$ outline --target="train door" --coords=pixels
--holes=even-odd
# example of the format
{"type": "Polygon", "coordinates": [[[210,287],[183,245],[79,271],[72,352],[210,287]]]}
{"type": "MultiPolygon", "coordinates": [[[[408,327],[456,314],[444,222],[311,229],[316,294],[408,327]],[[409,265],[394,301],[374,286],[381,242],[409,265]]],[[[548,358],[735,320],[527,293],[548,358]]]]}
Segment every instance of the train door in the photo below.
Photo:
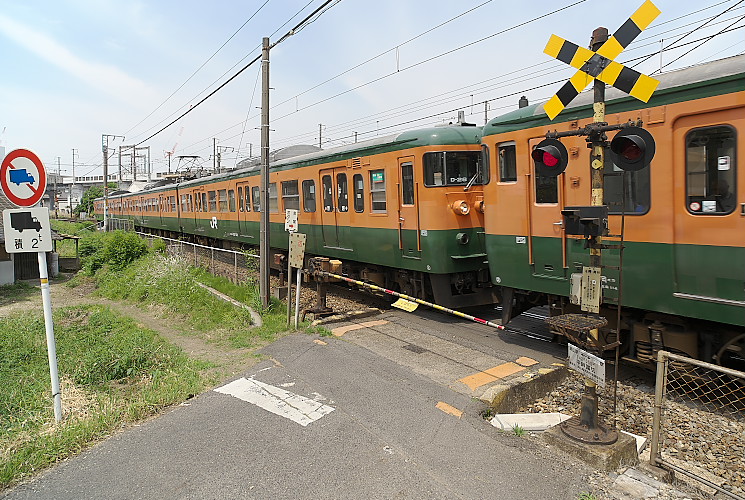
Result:
{"type": "Polygon", "coordinates": [[[399,246],[403,257],[414,258],[421,258],[420,225],[417,201],[417,185],[415,181],[414,156],[398,158],[398,183],[397,187],[398,199],[399,235],[399,246]]]}
{"type": "Polygon", "coordinates": [[[251,188],[249,184],[244,182],[239,182],[237,185],[238,211],[238,234],[242,237],[249,237],[250,233],[249,226],[249,219],[251,208],[250,196],[251,192],[251,188]]]}
{"type": "MultiPolygon", "coordinates": [[[[544,177],[537,174],[531,160],[532,182],[526,183],[527,197],[529,208],[529,233],[527,245],[533,276],[554,279],[566,279],[567,275],[565,270],[566,252],[566,237],[563,230],[562,223],[563,218],[561,212],[564,205],[564,173],[556,177],[544,177]]],[[[531,151],[543,138],[530,139],[531,151]]]]}
{"type": "Polygon", "coordinates": [[[674,157],[674,197],[672,201],[674,217],[674,293],[676,297],[694,301],[739,306],[745,314],[745,261],[743,251],[745,244],[745,173],[738,165],[744,164],[738,156],[738,141],[743,141],[736,132],[743,122],[741,110],[730,109],[711,113],[692,115],[678,120],[673,131],[674,157]]]}
{"type": "Polygon", "coordinates": [[[330,169],[325,169],[320,172],[321,181],[322,207],[321,217],[324,246],[349,250],[353,249],[351,241],[351,233],[349,209],[349,182],[345,167],[330,169]]]}

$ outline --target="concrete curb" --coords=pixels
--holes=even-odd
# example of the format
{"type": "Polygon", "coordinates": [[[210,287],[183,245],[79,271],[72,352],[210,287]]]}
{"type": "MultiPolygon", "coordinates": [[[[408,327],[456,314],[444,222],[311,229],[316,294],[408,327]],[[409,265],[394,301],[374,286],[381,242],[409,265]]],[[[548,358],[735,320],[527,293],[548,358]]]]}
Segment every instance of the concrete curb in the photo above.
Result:
{"type": "Polygon", "coordinates": [[[355,319],[359,319],[383,314],[381,310],[376,308],[369,308],[367,309],[359,310],[342,313],[315,320],[311,322],[311,326],[315,326],[340,322],[355,319]]]}
{"type": "Polygon", "coordinates": [[[234,306],[243,308],[248,310],[251,316],[252,321],[252,325],[260,327],[263,325],[263,321],[260,315],[254,311],[251,307],[236,300],[210,287],[199,282],[197,282],[198,285],[217,297],[234,305],[234,306]]]}
{"type": "Polygon", "coordinates": [[[504,414],[511,413],[517,413],[521,407],[533,402],[553,390],[568,374],[567,368],[563,365],[555,365],[548,368],[540,368],[535,372],[530,372],[525,375],[506,380],[504,383],[489,387],[479,398],[488,405],[494,413],[504,414]]]}

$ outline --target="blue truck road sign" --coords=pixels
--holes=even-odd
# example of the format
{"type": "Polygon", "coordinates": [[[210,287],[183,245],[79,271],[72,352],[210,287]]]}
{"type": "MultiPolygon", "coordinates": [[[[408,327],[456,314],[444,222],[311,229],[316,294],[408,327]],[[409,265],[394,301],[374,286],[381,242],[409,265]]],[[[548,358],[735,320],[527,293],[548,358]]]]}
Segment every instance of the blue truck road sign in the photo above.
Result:
{"type": "Polygon", "coordinates": [[[29,183],[33,184],[35,181],[34,177],[25,170],[27,169],[11,169],[9,172],[10,178],[10,182],[19,185],[23,183],[29,183]]]}

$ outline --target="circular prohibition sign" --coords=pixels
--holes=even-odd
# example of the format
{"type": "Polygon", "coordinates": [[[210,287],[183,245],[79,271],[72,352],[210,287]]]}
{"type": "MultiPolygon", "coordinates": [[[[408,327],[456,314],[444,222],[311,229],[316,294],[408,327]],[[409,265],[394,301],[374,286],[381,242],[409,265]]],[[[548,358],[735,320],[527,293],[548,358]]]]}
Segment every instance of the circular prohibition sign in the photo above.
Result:
{"type": "Polygon", "coordinates": [[[17,149],[6,155],[0,167],[0,184],[4,193],[11,202],[20,207],[30,207],[38,203],[44,195],[47,181],[46,171],[42,162],[37,155],[27,149],[17,149]],[[10,171],[18,172],[15,176],[10,171]]]}

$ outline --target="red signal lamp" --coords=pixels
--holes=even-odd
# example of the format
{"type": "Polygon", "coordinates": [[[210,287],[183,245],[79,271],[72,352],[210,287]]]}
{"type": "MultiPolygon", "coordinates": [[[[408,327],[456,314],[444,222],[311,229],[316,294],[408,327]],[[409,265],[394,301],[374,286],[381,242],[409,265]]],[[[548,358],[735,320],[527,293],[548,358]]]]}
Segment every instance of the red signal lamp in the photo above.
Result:
{"type": "Polygon", "coordinates": [[[654,156],[656,149],[654,138],[647,130],[639,127],[629,127],[618,132],[611,142],[609,155],[614,164],[621,169],[627,171],[635,171],[640,170],[648,165],[654,156]]]}
{"type": "Polygon", "coordinates": [[[566,147],[557,139],[543,139],[532,152],[531,156],[534,161],[537,175],[545,177],[555,177],[564,172],[568,164],[568,155],[566,147]]]}

